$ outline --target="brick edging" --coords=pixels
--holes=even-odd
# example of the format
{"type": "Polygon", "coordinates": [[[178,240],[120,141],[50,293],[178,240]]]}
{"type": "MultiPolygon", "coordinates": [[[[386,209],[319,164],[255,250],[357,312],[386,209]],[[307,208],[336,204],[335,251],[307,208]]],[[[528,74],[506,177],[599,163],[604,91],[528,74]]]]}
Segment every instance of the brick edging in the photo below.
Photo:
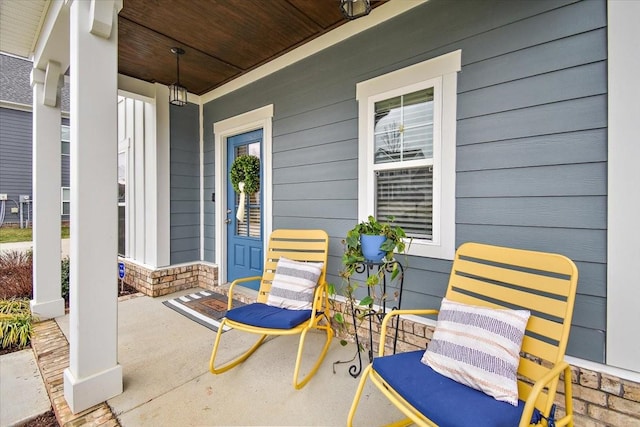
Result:
{"type": "Polygon", "coordinates": [[[64,385],[63,372],[69,365],[69,344],[55,320],[47,320],[34,324],[31,342],[32,349],[41,374],[57,420],[59,425],[64,427],[91,426],[116,427],[121,425],[105,401],[77,414],[73,414],[64,397],[64,385]]]}

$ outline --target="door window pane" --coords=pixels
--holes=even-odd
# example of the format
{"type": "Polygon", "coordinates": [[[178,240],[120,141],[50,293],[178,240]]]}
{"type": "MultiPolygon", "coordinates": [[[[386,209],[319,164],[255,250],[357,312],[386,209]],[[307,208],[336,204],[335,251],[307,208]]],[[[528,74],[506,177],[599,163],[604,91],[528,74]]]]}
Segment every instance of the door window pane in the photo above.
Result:
{"type": "MultiPolygon", "coordinates": [[[[235,232],[237,236],[241,236],[257,238],[261,238],[261,218],[260,191],[250,195],[245,194],[245,202],[244,221],[236,221],[236,228],[235,232]]],[[[245,154],[249,154],[260,158],[260,142],[248,144],[235,147],[235,158],[245,154]]],[[[236,192],[235,201],[235,208],[237,213],[240,202],[240,194],[236,192]]]]}

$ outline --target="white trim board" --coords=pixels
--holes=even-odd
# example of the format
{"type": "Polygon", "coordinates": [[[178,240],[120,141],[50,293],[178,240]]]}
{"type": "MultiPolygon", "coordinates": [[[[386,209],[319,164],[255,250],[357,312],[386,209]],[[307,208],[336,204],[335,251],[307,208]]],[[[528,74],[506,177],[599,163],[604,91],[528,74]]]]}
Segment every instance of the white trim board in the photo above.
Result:
{"type": "Polygon", "coordinates": [[[606,361],[608,365],[640,373],[640,341],[634,337],[634,330],[640,322],[640,285],[633,266],[640,258],[640,232],[637,226],[638,210],[640,199],[637,184],[640,180],[640,171],[637,166],[637,161],[640,157],[640,146],[637,142],[637,136],[640,130],[637,119],[640,115],[638,100],[640,96],[640,86],[637,79],[637,71],[640,67],[640,29],[637,25],[640,19],[640,2],[608,0],[607,4],[608,14],[608,157],[607,292],[607,318],[606,361]]]}

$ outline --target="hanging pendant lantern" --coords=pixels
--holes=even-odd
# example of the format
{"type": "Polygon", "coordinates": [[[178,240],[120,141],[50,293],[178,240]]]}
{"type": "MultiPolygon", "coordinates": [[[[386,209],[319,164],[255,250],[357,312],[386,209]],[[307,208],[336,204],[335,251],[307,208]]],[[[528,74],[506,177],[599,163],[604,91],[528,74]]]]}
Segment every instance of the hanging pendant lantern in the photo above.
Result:
{"type": "Polygon", "coordinates": [[[171,48],[171,52],[176,55],[177,73],[177,82],[169,86],[169,103],[173,105],[179,106],[183,106],[187,104],[187,89],[180,84],[180,78],[179,59],[181,54],[182,56],[185,52],[182,48],[176,47],[171,48]]]}
{"type": "Polygon", "coordinates": [[[371,7],[370,0],[340,0],[340,8],[342,13],[347,19],[352,20],[368,15],[371,11],[371,7]]]}

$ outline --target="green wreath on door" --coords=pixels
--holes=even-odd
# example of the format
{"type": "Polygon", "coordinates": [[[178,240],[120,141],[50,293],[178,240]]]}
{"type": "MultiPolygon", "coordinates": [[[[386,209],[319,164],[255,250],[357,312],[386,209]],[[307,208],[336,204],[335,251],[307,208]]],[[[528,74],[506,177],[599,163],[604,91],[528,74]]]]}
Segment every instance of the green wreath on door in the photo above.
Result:
{"type": "Polygon", "coordinates": [[[242,191],[239,188],[239,183],[244,182],[244,192],[250,195],[259,191],[260,187],[260,160],[258,157],[251,155],[243,155],[236,157],[231,167],[230,176],[231,182],[234,189],[238,194],[242,191]]]}

